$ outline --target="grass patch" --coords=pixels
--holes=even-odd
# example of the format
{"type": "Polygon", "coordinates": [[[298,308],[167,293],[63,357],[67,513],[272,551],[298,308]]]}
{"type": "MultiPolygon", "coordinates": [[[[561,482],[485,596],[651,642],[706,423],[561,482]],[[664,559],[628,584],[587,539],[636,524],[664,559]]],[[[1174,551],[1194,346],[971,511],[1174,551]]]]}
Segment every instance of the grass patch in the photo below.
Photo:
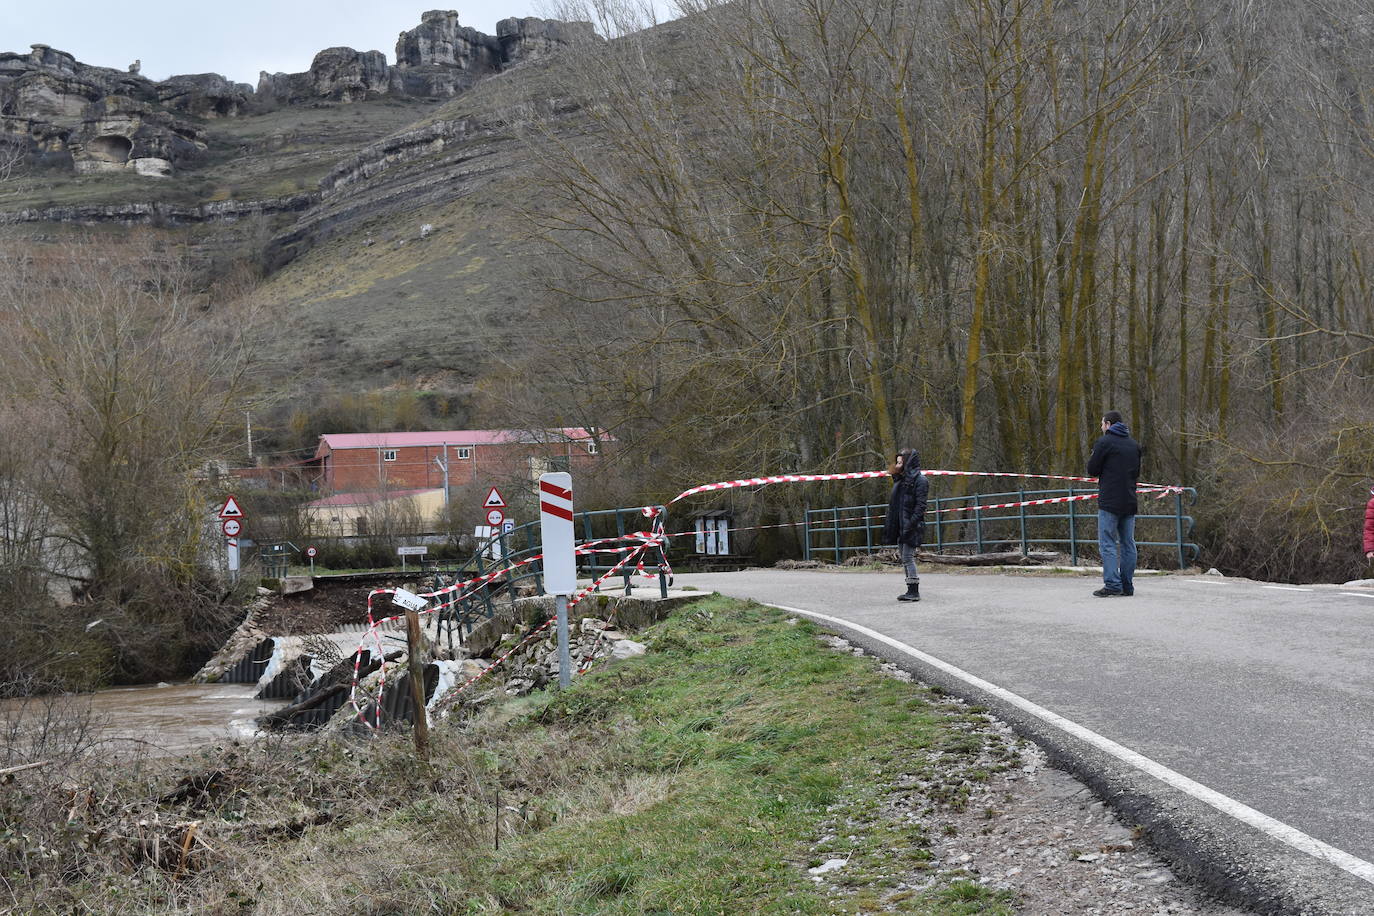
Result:
{"type": "Polygon", "coordinates": [[[571,690],[481,704],[481,712],[437,725],[433,766],[418,765],[402,735],[367,741],[335,737],[276,739],[244,747],[217,748],[168,768],[109,768],[103,782],[88,773],[84,806],[56,805],[45,825],[40,808],[0,800],[0,878],[0,903],[38,912],[451,913],[643,914],[692,913],[1010,913],[1007,897],[954,874],[912,888],[898,877],[930,865],[926,826],[883,818],[883,805],[897,786],[957,783],[975,721],[918,686],[881,675],[873,661],[824,649],[811,625],[760,606],[713,596],[691,604],[641,635],[651,652],[580,678],[571,690]],[[832,857],[849,861],[818,885],[805,870],[832,857]],[[207,845],[181,854],[190,822],[207,845]],[[16,854],[32,845],[48,858],[16,854]]]}

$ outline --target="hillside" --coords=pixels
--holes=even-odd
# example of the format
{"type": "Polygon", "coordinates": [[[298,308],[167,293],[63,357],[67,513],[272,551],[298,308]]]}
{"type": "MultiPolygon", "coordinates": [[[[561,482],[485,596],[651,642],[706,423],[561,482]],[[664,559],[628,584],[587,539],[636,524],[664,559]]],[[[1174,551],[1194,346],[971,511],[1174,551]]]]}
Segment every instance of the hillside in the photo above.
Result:
{"type": "Polygon", "coordinates": [[[264,76],[255,95],[247,86],[218,88],[232,102],[189,104],[164,100],[166,85],[84,64],[39,45],[28,57],[10,53],[0,60],[0,114],[0,131],[0,142],[43,121],[44,143],[34,140],[28,164],[0,183],[0,225],[13,240],[49,244],[79,232],[117,240],[127,227],[141,226],[167,239],[189,244],[212,278],[242,261],[265,274],[258,294],[271,328],[260,354],[288,393],[335,385],[364,389],[401,380],[417,387],[459,392],[506,342],[537,289],[530,269],[538,257],[522,215],[537,191],[519,141],[501,113],[513,99],[553,115],[547,65],[565,45],[594,38],[585,24],[506,19],[494,39],[458,26],[456,14],[434,11],[397,44],[397,66],[388,68],[379,52],[324,51],[307,74],[264,76]],[[142,144],[185,152],[154,178],[143,172],[142,144]],[[127,168],[109,164],[97,143],[122,130],[131,136],[127,168]],[[368,76],[377,56],[384,76],[368,76]],[[111,110],[127,120],[113,127],[111,110]],[[157,134],[145,144],[138,130],[157,134]]]}

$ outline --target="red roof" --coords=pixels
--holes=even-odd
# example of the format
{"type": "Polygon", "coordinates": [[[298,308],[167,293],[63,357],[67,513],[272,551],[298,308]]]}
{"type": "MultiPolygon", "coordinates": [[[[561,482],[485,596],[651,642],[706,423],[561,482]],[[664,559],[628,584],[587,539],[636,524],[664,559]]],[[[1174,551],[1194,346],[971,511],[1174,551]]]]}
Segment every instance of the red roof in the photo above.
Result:
{"type": "Polygon", "coordinates": [[[354,493],[342,493],[309,502],[307,506],[311,508],[322,508],[367,505],[379,502],[431,492],[442,492],[442,487],[437,488],[426,488],[384,491],[373,491],[354,493]]]}
{"type": "Polygon", "coordinates": [[[540,430],[458,430],[411,432],[360,433],[329,434],[321,435],[316,458],[327,450],[334,451],[353,449],[383,449],[431,446],[472,446],[517,443],[550,443],[593,439],[592,433],[583,428],[555,428],[540,430]]]}

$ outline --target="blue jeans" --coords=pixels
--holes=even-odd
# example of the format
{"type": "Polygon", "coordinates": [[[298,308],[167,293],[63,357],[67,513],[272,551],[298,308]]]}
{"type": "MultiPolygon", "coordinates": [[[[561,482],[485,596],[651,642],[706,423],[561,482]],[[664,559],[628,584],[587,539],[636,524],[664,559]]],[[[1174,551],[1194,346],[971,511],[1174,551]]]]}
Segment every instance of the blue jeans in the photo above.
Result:
{"type": "Polygon", "coordinates": [[[1136,517],[1132,515],[1121,515],[1099,510],[1098,517],[1099,546],[1102,559],[1104,586],[1107,590],[1128,592],[1133,591],[1133,577],[1137,562],[1137,552],[1134,535],[1136,517]]]}
{"type": "Polygon", "coordinates": [[[917,568],[915,556],[918,548],[904,544],[899,544],[899,553],[904,570],[907,585],[919,584],[919,574],[917,568]]]}

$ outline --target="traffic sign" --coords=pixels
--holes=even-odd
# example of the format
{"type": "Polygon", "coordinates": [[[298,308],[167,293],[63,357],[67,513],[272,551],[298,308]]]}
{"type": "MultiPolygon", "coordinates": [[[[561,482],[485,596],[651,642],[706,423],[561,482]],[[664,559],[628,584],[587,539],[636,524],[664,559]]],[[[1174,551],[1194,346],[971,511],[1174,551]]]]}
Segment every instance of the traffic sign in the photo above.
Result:
{"type": "Polygon", "coordinates": [[[218,517],[222,519],[237,518],[243,518],[244,514],[235,497],[232,495],[228,496],[219,513],[218,517]]]}
{"type": "Polygon", "coordinates": [[[222,529],[225,536],[231,538],[237,537],[241,531],[242,527],[240,521],[236,518],[230,517],[223,520],[222,525],[222,529]]]}
{"type": "Polygon", "coordinates": [[[487,513],[486,517],[488,525],[495,527],[501,525],[504,520],[504,513],[498,508],[492,508],[487,513]]]}
{"type": "Polygon", "coordinates": [[[543,555],[543,575],[545,592],[554,595],[571,595],[576,589],[576,563],[574,549],[573,510],[573,496],[571,488],[571,475],[566,472],[556,472],[542,475],[539,480],[540,520],[543,555]]]}
{"type": "Polygon", "coordinates": [[[508,506],[496,487],[492,487],[482,507],[487,509],[496,508],[504,508],[508,506]]]}
{"type": "Polygon", "coordinates": [[[515,529],[515,521],[512,519],[505,519],[501,524],[501,529],[503,533],[509,533],[515,529]]]}
{"type": "Polygon", "coordinates": [[[305,552],[307,557],[312,559],[318,555],[317,547],[312,546],[308,546],[305,552]]]}

